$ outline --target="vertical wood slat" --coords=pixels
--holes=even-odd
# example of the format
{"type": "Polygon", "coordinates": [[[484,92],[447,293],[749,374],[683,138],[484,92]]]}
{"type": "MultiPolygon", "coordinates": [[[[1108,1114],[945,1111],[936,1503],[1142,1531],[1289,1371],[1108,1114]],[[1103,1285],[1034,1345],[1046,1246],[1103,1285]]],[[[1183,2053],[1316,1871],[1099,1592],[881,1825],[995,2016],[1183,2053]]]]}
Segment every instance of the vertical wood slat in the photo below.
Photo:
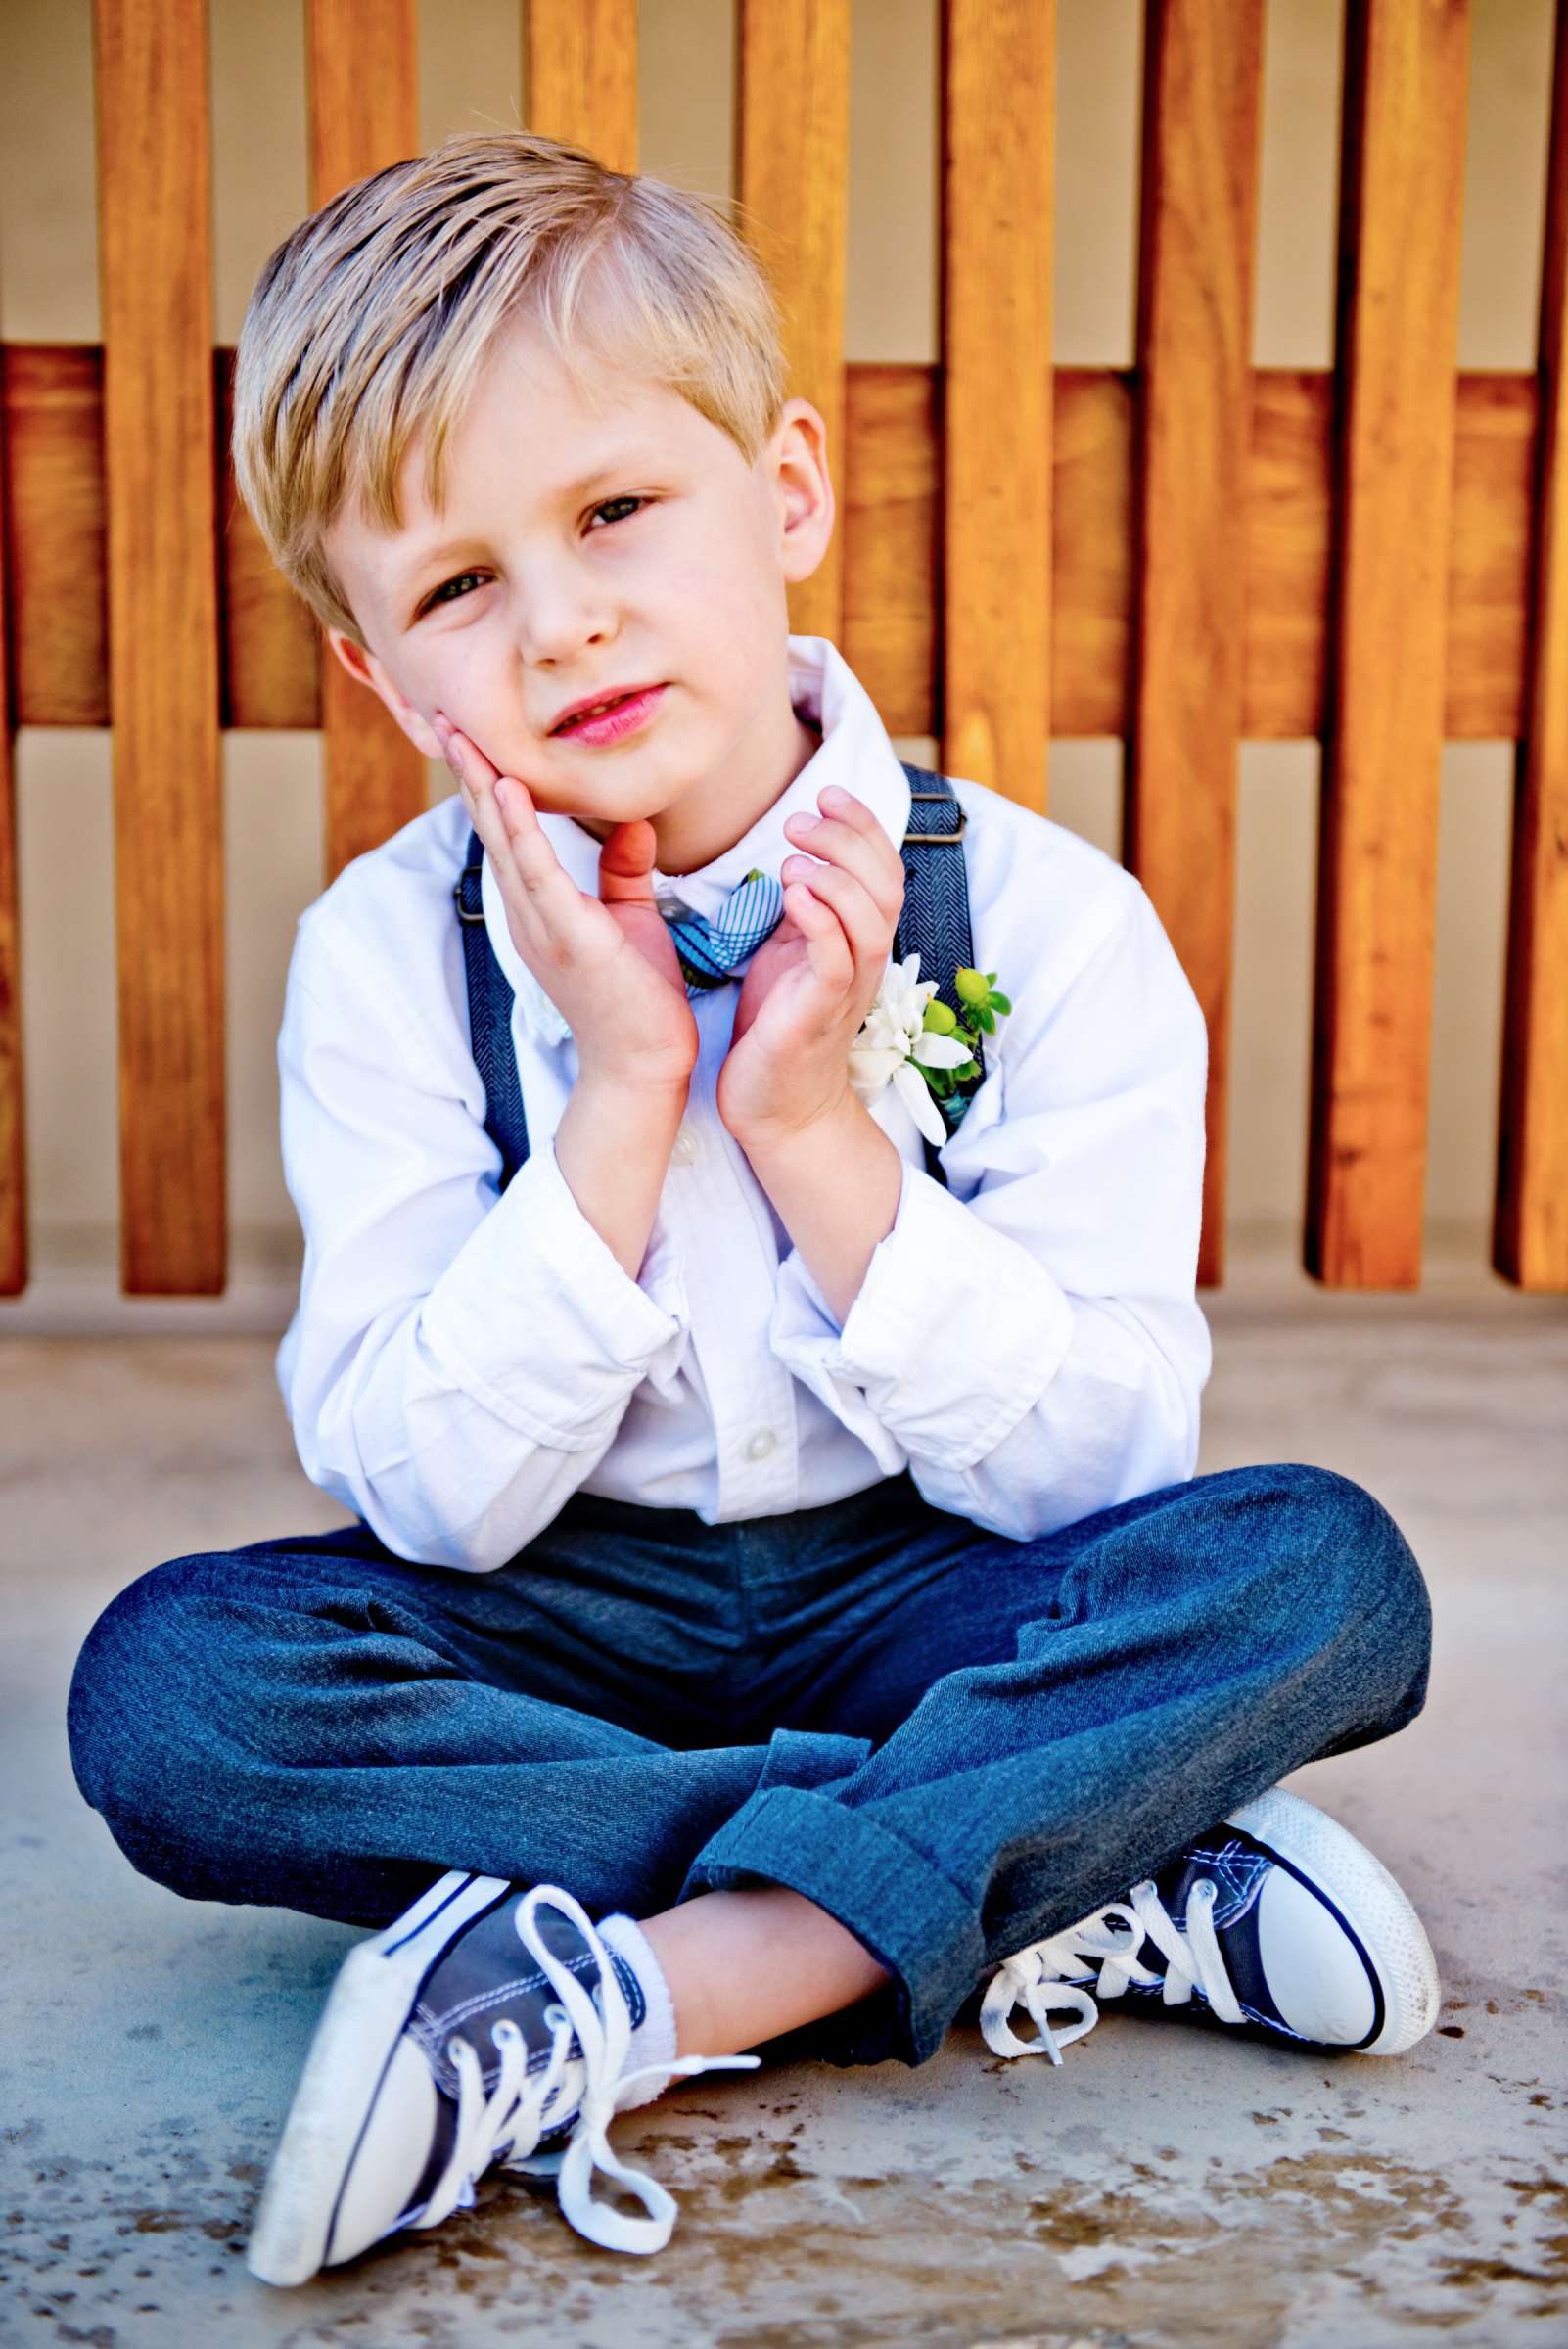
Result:
{"type": "Polygon", "coordinates": [[[843,614],[845,472],[843,450],[846,410],[844,348],[849,151],[850,0],[739,0],[735,115],[735,225],[759,256],[779,298],[788,369],[786,396],[807,398],[822,415],[839,518],[825,557],[810,577],[788,583],[789,625],[794,632],[840,637],[843,614]]]}
{"type": "Polygon", "coordinates": [[[1432,998],[1468,39],[1468,0],[1347,0],[1343,99],[1336,340],[1340,392],[1329,687],[1319,828],[1311,1122],[1304,1264],[1330,1286],[1407,1289],[1420,1283],[1432,998]]]}
{"type": "MultiPolygon", "coordinates": [[[[415,0],[307,0],[307,64],[311,207],[318,209],[346,185],[418,152],[415,0]]],[[[426,810],[427,762],[373,691],[346,670],[321,631],[325,801],[324,861],[329,885],[350,859],[372,849],[426,810]]]]}
{"type": "Polygon", "coordinates": [[[524,66],[527,127],[540,135],[583,147],[610,170],[633,175],[637,168],[638,139],[637,83],[638,34],[636,0],[529,0],[524,9],[524,66]]]}
{"type": "Polygon", "coordinates": [[[94,40],[101,287],[120,1081],[121,1284],[126,1295],[220,1293],[226,1281],[226,1179],[222,828],[213,447],[208,80],[205,0],[95,0],[94,40]]]}
{"type": "Polygon", "coordinates": [[[1537,466],[1532,503],[1535,537],[1527,657],[1527,712],[1515,758],[1509,919],[1492,1263],[1499,1274],[1529,1289],[1568,1291],[1568,0],[1558,0],[1539,331],[1537,466]]]}
{"type": "Polygon", "coordinates": [[[1205,1014],[1209,1040],[1206,1165],[1198,1280],[1211,1286],[1222,1279],[1238,747],[1243,725],[1247,505],[1253,275],[1261,116],[1263,0],[1243,0],[1220,13],[1198,0],[1146,0],[1136,358],[1139,392],[1134,483],[1135,602],[1131,726],[1126,771],[1124,857],[1150,895],[1205,1014]]]}
{"type": "Polygon", "coordinates": [[[21,1005],[21,945],[17,803],[14,755],[17,705],[12,683],[8,593],[11,543],[9,402],[4,395],[6,353],[0,347],[0,1295],[19,1296],[28,1281],[25,1092],[21,1005]]]}
{"type": "Polygon", "coordinates": [[[1052,392],[1051,336],[1056,0],[942,0],[941,348],[944,379],[941,765],[1044,813],[1050,725],[1052,392]]]}

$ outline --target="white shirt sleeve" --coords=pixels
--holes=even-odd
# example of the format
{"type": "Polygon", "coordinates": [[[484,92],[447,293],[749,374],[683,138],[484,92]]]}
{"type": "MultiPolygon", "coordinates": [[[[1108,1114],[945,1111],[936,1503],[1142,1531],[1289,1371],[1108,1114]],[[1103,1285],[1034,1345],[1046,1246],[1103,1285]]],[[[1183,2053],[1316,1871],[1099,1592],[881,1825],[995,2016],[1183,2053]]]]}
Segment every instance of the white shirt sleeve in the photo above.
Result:
{"type": "Polygon", "coordinates": [[[278,1354],[277,1373],[304,1474],[358,1513],[392,1551],[410,1560],[483,1573],[505,1563],[551,1522],[609,1448],[631,1395],[645,1375],[671,1392],[690,1334],[690,1312],[679,1264],[657,1224],[635,1282],[579,1208],[549,1143],[538,1145],[498,1196],[499,1155],[483,1126],[484,1088],[474,1067],[446,1072],[419,1023],[355,952],[333,953],[320,924],[302,927],[292,960],[278,1046],[284,1172],[306,1242],[299,1310],[278,1354]]]}
{"type": "Polygon", "coordinates": [[[904,1469],[930,1503],[1021,1541],[1193,1475],[1212,1344],[1194,1290],[1202,1200],[1207,1036],[1201,1009],[1146,894],[1130,874],[1062,986],[1040,990],[997,980],[1015,1005],[986,1045],[989,1078],[1000,1083],[997,1114],[981,1117],[982,1091],[943,1152],[950,1189],[906,1158],[896,1222],[877,1247],[842,1330],[797,1247],[783,1261],[769,1338],[781,1359],[873,1452],[887,1474],[904,1469]]]}

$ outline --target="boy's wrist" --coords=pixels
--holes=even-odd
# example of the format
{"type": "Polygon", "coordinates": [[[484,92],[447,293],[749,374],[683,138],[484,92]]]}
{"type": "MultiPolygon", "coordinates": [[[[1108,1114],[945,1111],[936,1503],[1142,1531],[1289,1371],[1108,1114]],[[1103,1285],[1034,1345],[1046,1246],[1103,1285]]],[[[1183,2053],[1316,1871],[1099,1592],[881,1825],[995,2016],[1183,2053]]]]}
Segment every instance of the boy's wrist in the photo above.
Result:
{"type": "Polygon", "coordinates": [[[678,1076],[655,1077],[644,1071],[633,1074],[580,1066],[575,1092],[587,1092],[602,1099],[672,1112],[678,1117],[684,1114],[690,1091],[690,1071],[678,1076]]]}

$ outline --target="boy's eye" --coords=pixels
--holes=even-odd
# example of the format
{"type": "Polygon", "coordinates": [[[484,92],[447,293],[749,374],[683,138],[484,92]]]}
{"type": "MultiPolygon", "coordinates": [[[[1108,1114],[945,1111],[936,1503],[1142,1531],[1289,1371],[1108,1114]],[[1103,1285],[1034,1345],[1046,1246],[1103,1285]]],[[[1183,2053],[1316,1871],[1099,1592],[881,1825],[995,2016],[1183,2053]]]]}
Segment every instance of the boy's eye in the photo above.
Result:
{"type": "MultiPolygon", "coordinates": [[[[462,587],[465,582],[483,578],[485,575],[471,571],[455,576],[433,590],[420,605],[416,618],[442,602],[456,599],[449,597],[448,590],[462,587]]],[[[591,511],[596,516],[617,507],[639,508],[649,502],[645,498],[628,494],[603,501],[591,511]]]]}

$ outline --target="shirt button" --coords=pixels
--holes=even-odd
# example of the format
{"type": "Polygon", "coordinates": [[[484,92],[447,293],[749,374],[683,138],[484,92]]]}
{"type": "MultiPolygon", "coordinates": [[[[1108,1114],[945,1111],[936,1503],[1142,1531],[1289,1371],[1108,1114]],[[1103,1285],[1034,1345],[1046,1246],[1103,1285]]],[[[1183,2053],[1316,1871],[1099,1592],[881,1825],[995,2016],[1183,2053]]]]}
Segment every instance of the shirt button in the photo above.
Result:
{"type": "Polygon", "coordinates": [[[696,1156],[696,1142],[689,1129],[683,1126],[677,1132],[670,1154],[672,1162],[681,1165],[690,1165],[696,1156]]]}
{"type": "Polygon", "coordinates": [[[746,1456],[753,1460],[760,1460],[767,1456],[774,1448],[777,1440],[775,1433],[771,1429],[762,1428],[754,1433],[746,1445],[746,1456]]]}

